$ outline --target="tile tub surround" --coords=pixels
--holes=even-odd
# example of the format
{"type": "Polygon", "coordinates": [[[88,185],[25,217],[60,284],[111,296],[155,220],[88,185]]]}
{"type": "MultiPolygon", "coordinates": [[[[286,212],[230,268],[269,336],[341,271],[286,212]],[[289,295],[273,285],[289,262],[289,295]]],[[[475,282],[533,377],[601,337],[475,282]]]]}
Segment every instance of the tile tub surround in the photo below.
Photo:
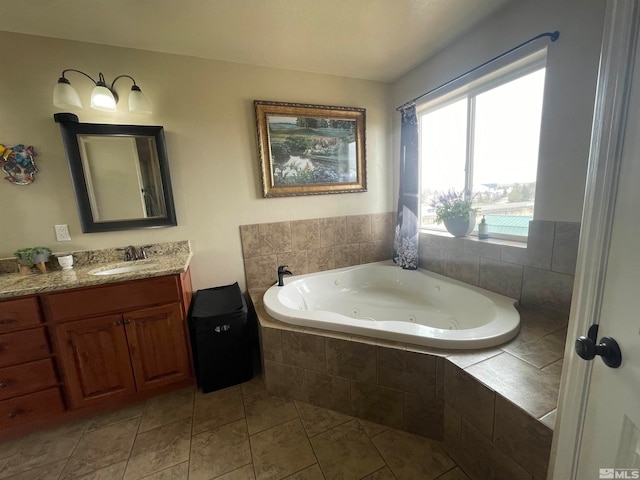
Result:
{"type": "Polygon", "coordinates": [[[125,258],[121,249],[114,248],[98,250],[73,252],[74,260],[74,269],[63,272],[52,255],[55,268],[49,268],[46,274],[36,273],[25,276],[15,273],[16,259],[0,259],[0,265],[12,268],[11,272],[4,272],[0,270],[0,299],[82,287],[143,278],[181,273],[185,272],[189,266],[192,255],[188,241],[149,245],[147,249],[148,259],[129,263],[136,264],[145,262],[154,264],[152,268],[120,274],[102,276],[92,275],[87,273],[99,267],[122,263],[125,258]]]}
{"type": "Polygon", "coordinates": [[[531,308],[551,309],[568,315],[570,308],[580,229],[580,224],[572,222],[534,221],[530,222],[528,243],[506,242],[498,240],[480,240],[475,237],[455,238],[446,233],[421,231],[419,250],[420,267],[474,285],[517,299],[521,305],[531,308]]]}
{"type": "Polygon", "coordinates": [[[262,291],[251,291],[251,295],[260,323],[261,347],[266,388],[271,393],[431,438],[442,440],[445,448],[472,480],[484,480],[488,478],[540,480],[545,478],[552,438],[566,332],[567,318],[554,312],[541,312],[521,308],[521,332],[513,341],[499,347],[473,351],[445,351],[363,337],[294,326],[275,320],[266,313],[262,304],[262,291]]]}
{"type": "Polygon", "coordinates": [[[294,275],[304,274],[390,259],[392,255],[393,243],[393,233],[395,229],[395,214],[391,212],[381,213],[256,224],[240,226],[240,231],[247,284],[247,289],[263,289],[275,283],[277,266],[287,264],[294,275]]]}

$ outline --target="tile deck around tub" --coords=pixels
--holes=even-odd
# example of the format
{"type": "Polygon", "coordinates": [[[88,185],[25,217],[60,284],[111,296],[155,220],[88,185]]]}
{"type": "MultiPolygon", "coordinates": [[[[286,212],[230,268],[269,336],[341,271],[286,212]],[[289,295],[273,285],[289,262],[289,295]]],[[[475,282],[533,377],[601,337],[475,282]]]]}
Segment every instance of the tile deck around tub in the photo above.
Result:
{"type": "MultiPolygon", "coordinates": [[[[264,341],[270,348],[263,350],[266,359],[285,364],[292,364],[283,359],[284,346],[293,341],[310,343],[307,348],[309,357],[304,358],[305,365],[292,363],[297,366],[314,370],[330,369],[328,373],[357,380],[354,375],[391,377],[383,371],[373,372],[370,364],[372,353],[365,345],[385,347],[396,350],[429,354],[442,357],[515,404],[537,419],[547,416],[556,409],[568,319],[559,313],[518,308],[521,318],[520,333],[511,341],[500,346],[476,350],[446,350],[372,338],[287,324],[274,319],[267,314],[262,303],[262,291],[251,292],[251,298],[263,328],[264,341]],[[357,349],[368,352],[368,359],[361,359],[362,369],[349,373],[351,369],[339,347],[346,342],[357,342],[357,349]],[[326,354],[319,335],[333,340],[327,341],[326,354]],[[339,355],[325,356],[337,350],[339,355]]],[[[390,352],[385,350],[383,355],[388,356],[390,352]]],[[[393,381],[402,381],[400,376],[393,381]]]]}
{"type": "Polygon", "coordinates": [[[483,480],[487,478],[544,479],[553,432],[568,319],[563,314],[520,309],[521,327],[518,336],[506,344],[481,350],[444,350],[292,325],[275,320],[264,311],[261,292],[250,292],[260,322],[265,373],[269,391],[413,433],[436,439],[444,439],[445,450],[473,480],[483,480]],[[467,449],[485,452],[481,455],[468,455],[467,449]]]}

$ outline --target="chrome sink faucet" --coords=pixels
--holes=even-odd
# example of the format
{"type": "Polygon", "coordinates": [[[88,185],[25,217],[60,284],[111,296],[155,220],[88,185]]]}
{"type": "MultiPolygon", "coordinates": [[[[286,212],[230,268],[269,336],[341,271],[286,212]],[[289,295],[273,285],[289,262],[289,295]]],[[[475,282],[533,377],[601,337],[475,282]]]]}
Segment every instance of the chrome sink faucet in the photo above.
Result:
{"type": "Polygon", "coordinates": [[[137,249],[133,246],[126,246],[124,250],[125,261],[130,261],[146,259],[148,258],[146,250],[149,246],[142,246],[137,249]]]}
{"type": "Polygon", "coordinates": [[[138,253],[135,247],[133,246],[129,246],[125,247],[124,252],[125,261],[132,261],[137,259],[138,253]]]}
{"type": "Polygon", "coordinates": [[[287,270],[288,266],[287,265],[283,265],[278,267],[277,273],[278,277],[278,286],[284,286],[283,280],[283,276],[286,275],[292,275],[291,271],[287,270]]]}

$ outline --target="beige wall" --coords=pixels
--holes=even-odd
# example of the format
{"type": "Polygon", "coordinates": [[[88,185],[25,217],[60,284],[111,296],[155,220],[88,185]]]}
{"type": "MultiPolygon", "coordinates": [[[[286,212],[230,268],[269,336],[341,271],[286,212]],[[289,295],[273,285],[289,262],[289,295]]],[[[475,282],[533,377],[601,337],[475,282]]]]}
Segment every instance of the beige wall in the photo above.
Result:
{"type": "MultiPolygon", "coordinates": [[[[542,32],[560,30],[560,39],[552,44],[547,40],[540,40],[539,45],[549,44],[541,134],[536,201],[534,217],[538,220],[569,221],[578,222],[581,217],[587,166],[595,90],[604,16],[605,2],[601,0],[538,0],[534,1],[514,1],[488,20],[394,83],[391,95],[393,108],[467,71],[522,42],[542,32]]],[[[394,120],[394,162],[398,163],[399,117],[396,113],[394,120]]]]}
{"type": "Polygon", "coordinates": [[[45,245],[56,251],[87,249],[189,239],[194,251],[192,274],[195,288],[204,288],[244,280],[239,225],[320,217],[389,212],[395,203],[390,148],[389,85],[381,83],[267,68],[0,32],[3,57],[3,72],[0,76],[0,143],[7,145],[22,143],[36,147],[39,171],[33,184],[21,187],[0,181],[0,257],[8,257],[19,247],[45,245]],[[126,94],[130,87],[126,80],[117,82],[117,90],[124,93],[117,114],[100,113],[87,108],[91,83],[73,72],[68,77],[83,99],[85,108],[77,113],[82,122],[158,124],[165,129],[179,227],[121,232],[82,234],[60,132],[53,120],[52,90],[63,68],[76,68],[96,76],[101,70],[109,81],[119,74],[132,74],[153,104],[154,115],[143,116],[126,113],[126,94]],[[255,99],[362,107],[367,109],[367,143],[368,193],[267,199],[262,199],[253,107],[255,99]],[[53,224],[69,224],[73,241],[61,243],[55,241],[53,224]]]}

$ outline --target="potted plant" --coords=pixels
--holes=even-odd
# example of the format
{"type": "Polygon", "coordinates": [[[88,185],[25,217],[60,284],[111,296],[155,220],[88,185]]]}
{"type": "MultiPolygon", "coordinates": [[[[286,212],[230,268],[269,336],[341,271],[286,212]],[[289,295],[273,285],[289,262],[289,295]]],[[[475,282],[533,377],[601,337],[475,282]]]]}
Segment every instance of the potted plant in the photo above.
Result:
{"type": "Polygon", "coordinates": [[[467,191],[458,192],[451,190],[439,196],[431,202],[431,206],[435,209],[436,217],[436,223],[441,224],[443,221],[448,232],[457,237],[462,237],[467,235],[474,229],[476,221],[476,215],[480,209],[472,207],[473,195],[467,191]]]}
{"type": "Polygon", "coordinates": [[[30,247],[16,250],[14,254],[18,261],[20,268],[20,272],[27,275],[35,264],[42,273],[46,273],[46,268],[45,263],[49,258],[52,252],[48,247],[30,247]]]}

